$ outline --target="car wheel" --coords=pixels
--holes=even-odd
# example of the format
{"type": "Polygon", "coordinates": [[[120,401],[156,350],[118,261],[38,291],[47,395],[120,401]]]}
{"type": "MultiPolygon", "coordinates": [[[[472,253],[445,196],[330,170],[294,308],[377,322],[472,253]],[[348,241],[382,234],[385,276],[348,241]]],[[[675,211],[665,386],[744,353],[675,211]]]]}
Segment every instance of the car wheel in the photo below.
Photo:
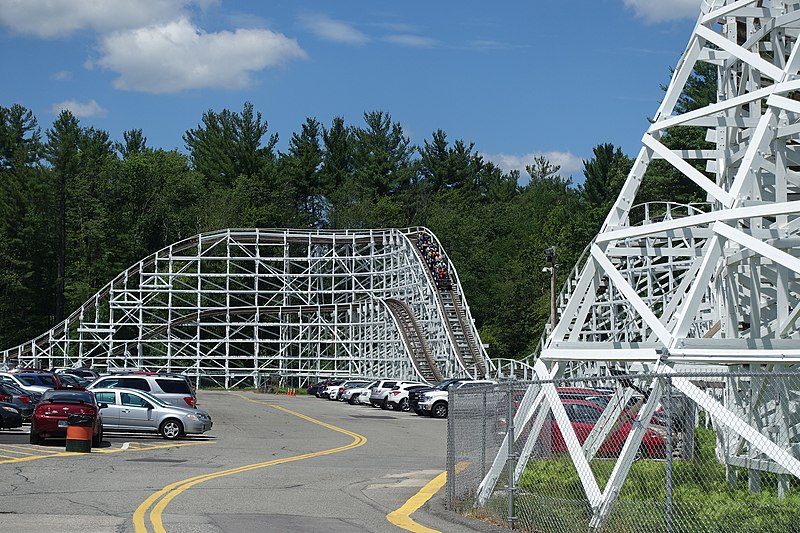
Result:
{"type": "Polygon", "coordinates": [[[409,402],[407,398],[402,398],[398,406],[398,410],[406,412],[410,410],[409,402]]]}
{"type": "Polygon", "coordinates": [[[358,402],[358,398],[354,395],[349,398],[348,403],[351,405],[356,405],[358,402]]]}
{"type": "Polygon", "coordinates": [[[381,409],[386,410],[390,409],[389,408],[388,397],[386,398],[384,398],[380,404],[381,409]]]}
{"type": "Polygon", "coordinates": [[[31,432],[30,435],[30,444],[39,445],[42,441],[41,436],[37,433],[31,432]]]}
{"type": "Polygon", "coordinates": [[[94,448],[98,448],[100,447],[103,440],[103,431],[102,426],[98,429],[98,434],[92,438],[92,447],[94,448]]]}
{"type": "Polygon", "coordinates": [[[446,418],[448,414],[448,404],[444,402],[437,402],[432,408],[431,412],[431,416],[435,418],[446,418]]]}
{"type": "Polygon", "coordinates": [[[159,431],[162,436],[166,439],[172,440],[177,439],[183,434],[183,428],[182,423],[175,419],[166,419],[162,424],[159,431]]]}

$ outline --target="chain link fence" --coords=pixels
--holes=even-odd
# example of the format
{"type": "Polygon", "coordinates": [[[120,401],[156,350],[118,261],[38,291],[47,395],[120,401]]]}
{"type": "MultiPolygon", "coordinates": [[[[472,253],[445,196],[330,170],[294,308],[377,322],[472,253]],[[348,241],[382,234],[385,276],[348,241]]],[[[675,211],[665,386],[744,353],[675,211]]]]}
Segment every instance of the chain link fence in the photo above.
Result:
{"type": "Polygon", "coordinates": [[[717,373],[708,372],[616,375],[575,379],[512,381],[482,388],[464,388],[449,392],[447,504],[454,510],[526,532],[609,532],[800,532],[800,371],[733,371],[717,373]]]}

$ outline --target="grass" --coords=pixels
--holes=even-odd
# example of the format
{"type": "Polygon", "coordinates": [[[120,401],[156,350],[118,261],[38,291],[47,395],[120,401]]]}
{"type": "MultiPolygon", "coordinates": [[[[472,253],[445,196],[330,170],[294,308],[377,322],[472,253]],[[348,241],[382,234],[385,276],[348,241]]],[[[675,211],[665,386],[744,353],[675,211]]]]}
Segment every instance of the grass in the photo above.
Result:
{"type": "MultiPolygon", "coordinates": [[[[673,465],[673,531],[693,533],[775,533],[800,532],[800,492],[795,484],[781,499],[777,495],[777,476],[762,471],[760,492],[748,491],[746,471],[741,472],[734,488],[726,480],[725,468],[714,457],[715,436],[712,430],[697,427],[695,457],[691,460],[674,460],[673,465]]],[[[529,460],[519,483],[519,491],[515,499],[515,512],[519,529],[525,531],[588,531],[592,513],[574,464],[568,456],[562,455],[550,458],[529,460]]],[[[666,531],[666,463],[662,460],[637,460],[631,467],[603,533],[620,533],[639,532],[656,533],[666,531]]],[[[601,489],[606,485],[614,466],[615,459],[596,459],[589,463],[601,489]]],[[[499,490],[482,511],[501,519],[508,513],[506,495],[499,490]]]]}

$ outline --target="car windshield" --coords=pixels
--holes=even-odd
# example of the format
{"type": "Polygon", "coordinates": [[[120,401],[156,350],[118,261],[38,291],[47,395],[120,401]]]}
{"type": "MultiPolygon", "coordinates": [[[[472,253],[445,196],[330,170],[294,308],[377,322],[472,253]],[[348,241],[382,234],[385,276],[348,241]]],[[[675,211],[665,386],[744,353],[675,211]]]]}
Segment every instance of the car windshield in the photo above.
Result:
{"type": "Polygon", "coordinates": [[[22,382],[29,386],[34,385],[40,385],[50,387],[56,387],[57,385],[55,381],[51,375],[44,374],[40,375],[23,375],[19,376],[22,382]]]}
{"type": "Polygon", "coordinates": [[[41,401],[78,403],[93,403],[93,396],[91,393],[84,391],[76,391],[54,390],[52,389],[45,392],[41,401]]]}
{"type": "Polygon", "coordinates": [[[6,389],[9,393],[16,395],[26,395],[29,394],[16,386],[6,382],[2,382],[2,387],[6,389]]]}

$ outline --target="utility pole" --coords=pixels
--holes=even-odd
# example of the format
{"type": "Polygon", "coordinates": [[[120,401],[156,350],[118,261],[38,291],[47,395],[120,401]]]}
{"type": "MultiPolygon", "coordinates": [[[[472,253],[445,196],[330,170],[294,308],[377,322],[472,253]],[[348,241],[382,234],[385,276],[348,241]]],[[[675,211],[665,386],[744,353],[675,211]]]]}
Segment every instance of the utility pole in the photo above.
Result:
{"type": "Polygon", "coordinates": [[[551,334],[554,330],[556,325],[556,313],[557,309],[556,304],[557,297],[556,288],[556,270],[557,266],[556,259],[556,251],[555,247],[550,247],[545,250],[546,259],[550,266],[545,268],[545,270],[549,270],[551,276],[550,281],[550,302],[551,304],[550,329],[551,334]]]}

